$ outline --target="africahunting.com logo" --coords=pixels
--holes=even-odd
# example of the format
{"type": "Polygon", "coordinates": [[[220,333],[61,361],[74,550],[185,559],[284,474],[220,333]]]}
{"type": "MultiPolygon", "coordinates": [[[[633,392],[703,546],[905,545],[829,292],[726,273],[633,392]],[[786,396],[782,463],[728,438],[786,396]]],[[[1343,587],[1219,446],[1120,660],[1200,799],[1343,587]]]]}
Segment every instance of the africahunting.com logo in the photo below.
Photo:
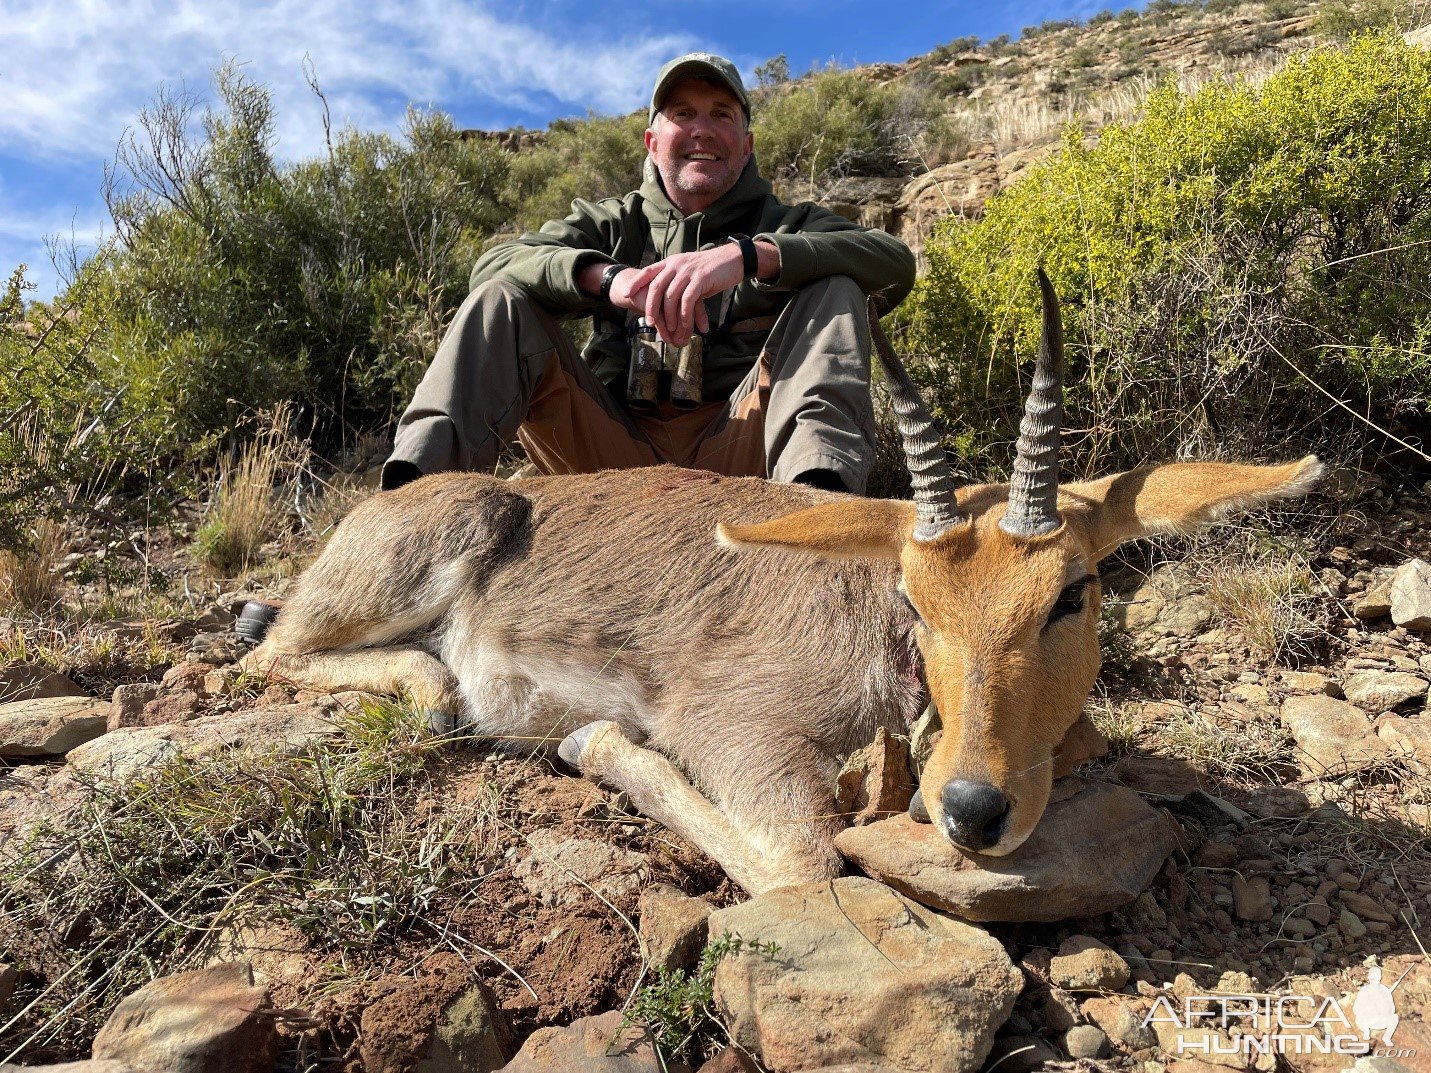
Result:
{"type": "Polygon", "coordinates": [[[1368,969],[1367,980],[1351,1001],[1350,1012],[1338,998],[1309,995],[1219,994],[1188,994],[1179,1001],[1176,996],[1159,996],[1142,1022],[1157,1033],[1165,1049],[1183,1055],[1238,1054],[1248,1056],[1286,1054],[1330,1054],[1404,1058],[1415,1057],[1415,1049],[1396,1049],[1392,1038],[1400,1022],[1394,993],[1406,974],[1388,986],[1383,980],[1383,968],[1373,965],[1368,969]]]}

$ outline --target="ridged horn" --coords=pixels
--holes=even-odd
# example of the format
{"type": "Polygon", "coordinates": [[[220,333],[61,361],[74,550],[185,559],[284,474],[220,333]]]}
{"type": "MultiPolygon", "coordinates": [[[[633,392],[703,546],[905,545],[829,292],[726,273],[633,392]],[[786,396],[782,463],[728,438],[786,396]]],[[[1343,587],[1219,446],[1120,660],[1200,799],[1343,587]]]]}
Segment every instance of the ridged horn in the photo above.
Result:
{"type": "Polygon", "coordinates": [[[964,524],[969,519],[958,509],[955,496],[956,482],[953,472],[947,461],[932,419],[906,369],[895,353],[880,325],[875,307],[870,303],[869,322],[874,348],[888,376],[891,401],[911,477],[917,520],[913,536],[919,542],[931,542],[953,526],[964,524]]]}
{"type": "Polygon", "coordinates": [[[1024,408],[1006,513],[1000,522],[1001,529],[1014,537],[1029,538],[1045,535],[1057,529],[1061,523],[1057,513],[1060,439],[1063,411],[1064,354],[1062,328],[1057,296],[1041,267],[1037,272],[1042,304],[1042,334],[1032,387],[1024,408]]]}

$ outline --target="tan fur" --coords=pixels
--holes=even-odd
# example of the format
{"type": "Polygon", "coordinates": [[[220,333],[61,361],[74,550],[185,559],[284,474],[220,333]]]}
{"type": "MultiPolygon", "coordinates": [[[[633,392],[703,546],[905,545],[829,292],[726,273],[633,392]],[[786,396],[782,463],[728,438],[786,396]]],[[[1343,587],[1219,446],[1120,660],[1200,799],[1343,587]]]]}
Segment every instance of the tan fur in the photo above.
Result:
{"type": "Polygon", "coordinates": [[[549,748],[580,727],[582,771],[627,790],[639,808],[703,848],[750,891],[839,873],[832,783],[842,758],[883,728],[904,733],[932,693],[947,727],[921,782],[930,807],[950,777],[988,780],[1014,801],[1008,831],[991,853],[1006,853],[1027,838],[1047,804],[1055,748],[1078,716],[1098,668],[1095,582],[1083,612],[1043,628],[1059,591],[1125,538],[1199,523],[1214,514],[1304,488],[1316,464],[1307,459],[1288,467],[1168,466],[1066,488],[1059,501],[1065,525],[1048,537],[1021,542],[996,527],[1007,497],[1003,486],[976,486],[958,496],[971,521],[928,545],[912,541],[913,506],[666,467],[505,483],[474,475],[443,474],[373,498],[355,509],[296,587],[268,640],[244,662],[317,688],[398,691],[514,749],[549,748]]]}

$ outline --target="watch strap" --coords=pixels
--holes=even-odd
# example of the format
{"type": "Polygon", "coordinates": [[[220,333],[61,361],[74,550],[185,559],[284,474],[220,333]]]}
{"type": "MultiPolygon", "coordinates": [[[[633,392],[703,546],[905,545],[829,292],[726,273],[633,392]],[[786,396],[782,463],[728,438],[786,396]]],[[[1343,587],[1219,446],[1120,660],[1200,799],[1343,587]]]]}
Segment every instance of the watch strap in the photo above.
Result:
{"type": "Polygon", "coordinates": [[[748,279],[757,278],[759,267],[758,256],[754,241],[749,235],[738,233],[730,236],[727,241],[738,243],[741,250],[743,262],[743,278],[748,279]]]}
{"type": "Polygon", "coordinates": [[[602,275],[599,292],[599,301],[604,304],[610,304],[610,294],[612,286],[617,275],[629,266],[617,263],[608,267],[602,275]]]}

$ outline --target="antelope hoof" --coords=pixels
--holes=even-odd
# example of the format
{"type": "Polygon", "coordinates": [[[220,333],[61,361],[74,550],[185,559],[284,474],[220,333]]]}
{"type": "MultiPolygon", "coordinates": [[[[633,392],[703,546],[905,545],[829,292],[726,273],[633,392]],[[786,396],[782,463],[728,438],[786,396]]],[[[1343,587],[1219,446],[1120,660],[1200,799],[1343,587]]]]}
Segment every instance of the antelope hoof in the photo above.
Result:
{"type": "Polygon", "coordinates": [[[433,736],[442,738],[455,736],[460,728],[458,716],[453,713],[436,709],[421,710],[421,714],[425,716],[430,732],[433,736]]]}
{"type": "Polygon", "coordinates": [[[567,736],[558,746],[558,755],[565,763],[578,770],[584,770],[582,759],[590,743],[606,729],[613,729],[620,734],[620,730],[616,723],[608,721],[597,721],[585,725],[567,736]]]}

